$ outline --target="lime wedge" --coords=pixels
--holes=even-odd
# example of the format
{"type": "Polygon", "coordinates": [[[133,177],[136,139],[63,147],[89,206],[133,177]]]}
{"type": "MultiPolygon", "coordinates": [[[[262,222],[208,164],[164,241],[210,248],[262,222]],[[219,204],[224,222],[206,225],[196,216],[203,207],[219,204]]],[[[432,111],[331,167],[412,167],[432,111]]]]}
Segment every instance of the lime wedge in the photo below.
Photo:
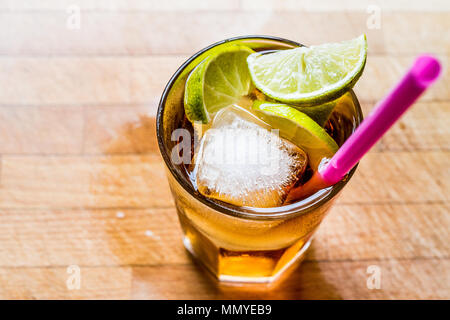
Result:
{"type": "Polygon", "coordinates": [[[294,108],[284,104],[255,101],[252,108],[259,117],[272,127],[280,130],[280,135],[284,138],[292,142],[301,148],[307,153],[311,167],[316,170],[323,158],[331,158],[339,148],[335,141],[324,129],[308,116],[294,108]]]}
{"type": "Polygon", "coordinates": [[[203,60],[191,73],[186,81],[184,99],[185,112],[188,119],[192,122],[201,122],[205,124],[209,123],[212,115],[224,107],[231,105],[237,102],[245,95],[249,93],[251,86],[251,80],[246,61],[247,57],[255,51],[247,47],[235,45],[226,47],[203,60]]]}
{"type": "Polygon", "coordinates": [[[307,48],[303,47],[266,53],[255,53],[250,55],[247,60],[252,79],[256,87],[271,98],[284,102],[309,105],[322,103],[337,98],[354,85],[362,73],[365,65],[367,54],[367,42],[364,34],[357,38],[339,43],[324,44],[307,48]]]}

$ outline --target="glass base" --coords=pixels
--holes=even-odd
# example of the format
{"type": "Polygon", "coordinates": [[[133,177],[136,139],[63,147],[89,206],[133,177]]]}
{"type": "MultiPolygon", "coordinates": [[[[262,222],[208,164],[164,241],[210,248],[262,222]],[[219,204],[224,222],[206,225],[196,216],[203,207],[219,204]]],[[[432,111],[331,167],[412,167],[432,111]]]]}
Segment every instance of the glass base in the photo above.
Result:
{"type": "MultiPolygon", "coordinates": [[[[214,244],[210,243],[200,248],[193,243],[189,236],[185,235],[183,239],[184,246],[191,255],[198,261],[222,284],[236,285],[243,284],[258,284],[271,285],[278,283],[288,275],[300,264],[304,257],[305,253],[311,244],[312,238],[310,237],[306,240],[300,240],[294,244],[286,248],[278,250],[262,251],[253,251],[239,252],[218,248],[211,250],[214,244]],[[218,254],[213,254],[214,250],[218,254]]],[[[202,239],[202,244],[205,245],[205,239],[202,239]]]]}

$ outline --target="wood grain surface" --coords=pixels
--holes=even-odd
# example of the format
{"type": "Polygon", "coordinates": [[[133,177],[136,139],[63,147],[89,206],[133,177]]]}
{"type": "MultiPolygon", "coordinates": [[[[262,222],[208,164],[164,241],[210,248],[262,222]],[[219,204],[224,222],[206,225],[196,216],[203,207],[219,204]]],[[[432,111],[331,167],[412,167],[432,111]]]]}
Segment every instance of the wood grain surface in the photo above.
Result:
{"type": "Polygon", "coordinates": [[[65,1],[18,1],[0,0],[0,299],[249,299],[450,299],[450,76],[448,66],[450,58],[450,5],[446,0],[418,1],[292,1],[258,0],[205,1],[157,0],[65,1]],[[186,253],[181,242],[181,232],[155,138],[155,115],[158,101],[165,85],[178,66],[193,53],[214,42],[231,36],[261,34],[285,37],[309,45],[352,38],[361,33],[368,34],[369,52],[366,69],[355,89],[366,115],[420,52],[431,52],[441,59],[444,67],[442,79],[393,128],[362,161],[357,172],[322,225],[303,264],[289,278],[272,290],[256,291],[218,286],[186,253]],[[381,289],[367,289],[368,266],[377,266],[381,272],[381,289]],[[81,8],[80,29],[69,29],[67,24],[71,4],[81,8]],[[80,267],[81,281],[79,289],[68,288],[68,266],[80,267]],[[380,29],[370,29],[367,23],[374,5],[380,10],[380,29]]]}

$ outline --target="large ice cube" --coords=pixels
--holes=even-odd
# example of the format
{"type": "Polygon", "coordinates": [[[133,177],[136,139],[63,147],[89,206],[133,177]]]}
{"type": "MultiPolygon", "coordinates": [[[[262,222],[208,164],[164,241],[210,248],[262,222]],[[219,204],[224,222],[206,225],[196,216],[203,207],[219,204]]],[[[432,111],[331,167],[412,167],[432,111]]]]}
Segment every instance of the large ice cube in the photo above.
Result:
{"type": "Polygon", "coordinates": [[[195,159],[195,169],[197,188],[203,195],[239,206],[264,207],[281,206],[290,189],[303,173],[307,163],[307,156],[302,150],[290,142],[279,137],[277,131],[271,130],[269,126],[260,120],[248,111],[237,106],[231,106],[219,111],[214,119],[211,128],[205,132],[195,159]]]}

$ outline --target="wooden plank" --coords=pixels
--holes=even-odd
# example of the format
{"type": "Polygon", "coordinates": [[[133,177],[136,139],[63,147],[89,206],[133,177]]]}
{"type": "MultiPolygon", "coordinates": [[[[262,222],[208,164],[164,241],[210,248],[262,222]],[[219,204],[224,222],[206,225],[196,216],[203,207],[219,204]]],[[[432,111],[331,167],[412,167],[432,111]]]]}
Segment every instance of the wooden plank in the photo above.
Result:
{"type": "Polygon", "coordinates": [[[166,178],[164,166],[159,156],[153,155],[129,155],[125,156],[59,157],[26,157],[4,156],[2,160],[2,177],[0,189],[0,203],[2,208],[34,207],[93,208],[129,207],[133,208],[152,207],[163,207],[172,206],[172,200],[166,178]]]}
{"type": "MultiPolygon", "coordinates": [[[[317,1],[309,0],[300,2],[292,0],[280,2],[273,0],[232,0],[228,1],[212,0],[207,2],[200,0],[170,0],[162,2],[155,0],[136,0],[132,1],[122,0],[107,0],[109,1],[97,0],[92,1],[86,0],[80,0],[76,2],[82,10],[117,11],[173,11],[208,10],[206,11],[221,10],[235,10],[240,8],[247,11],[365,11],[369,5],[376,5],[380,7],[382,11],[390,11],[394,10],[405,11],[448,11],[450,8],[447,1],[443,0],[432,0],[425,3],[418,0],[411,1],[403,0],[393,2],[388,0],[348,0],[338,3],[332,0],[327,0],[317,1]]],[[[18,2],[13,0],[4,0],[0,5],[0,10],[12,10],[16,11],[33,10],[64,10],[70,5],[74,3],[69,0],[46,0],[37,2],[28,0],[18,2]]]]}
{"type": "Polygon", "coordinates": [[[0,76],[0,85],[2,89],[0,93],[0,103],[4,105],[55,104],[67,104],[76,105],[90,102],[105,103],[129,102],[130,83],[129,66],[126,59],[102,57],[101,58],[0,58],[0,68],[2,72],[0,76]]]}
{"type": "Polygon", "coordinates": [[[156,105],[166,84],[171,76],[187,57],[163,57],[154,56],[149,58],[143,57],[126,58],[128,57],[74,58],[61,57],[55,58],[0,58],[0,67],[3,71],[0,77],[0,84],[3,89],[0,93],[0,105],[34,105],[38,104],[53,105],[121,105],[131,103],[142,103],[156,105]]]}
{"type": "MultiPolygon", "coordinates": [[[[164,207],[171,206],[172,202],[161,158],[155,155],[120,155],[115,156],[60,157],[18,156],[2,156],[2,173],[0,189],[0,208],[40,208],[44,207],[69,208],[98,208],[127,207],[131,208],[164,207]]],[[[357,172],[344,191],[338,202],[342,204],[349,203],[368,204],[384,202],[416,202],[449,201],[450,182],[448,166],[448,152],[385,152],[383,153],[371,153],[364,158],[357,172]]]]}
{"type": "Polygon", "coordinates": [[[137,103],[149,104],[149,102],[156,107],[160,99],[164,89],[171,77],[176,71],[189,57],[188,55],[183,55],[179,56],[163,56],[135,57],[129,59],[130,73],[130,102],[137,103]]]}
{"type": "Polygon", "coordinates": [[[132,279],[132,270],[128,267],[104,267],[98,268],[80,267],[80,289],[71,289],[66,285],[71,275],[67,270],[67,266],[55,268],[0,268],[0,298],[3,299],[125,299],[130,297],[130,290],[132,279]]]}
{"type": "MultiPolygon", "coordinates": [[[[0,267],[46,267],[76,264],[82,266],[128,265],[139,266],[186,264],[190,262],[182,244],[182,236],[175,208],[161,209],[130,210],[126,209],[92,210],[1,210],[0,221],[0,267]]],[[[446,231],[450,228],[450,221],[447,215],[449,206],[441,204],[419,205],[391,205],[339,205],[334,207],[315,236],[312,248],[305,259],[311,261],[361,260],[395,258],[407,259],[420,258],[448,258],[450,254],[446,231]]]]}
{"type": "MultiPolygon", "coordinates": [[[[0,135],[2,139],[0,146],[0,153],[7,154],[17,154],[43,155],[66,154],[76,155],[82,153],[86,154],[159,153],[156,138],[155,119],[156,103],[145,105],[99,106],[58,106],[0,107],[0,135]]],[[[374,150],[381,151],[450,151],[450,128],[447,124],[447,119],[450,115],[450,102],[418,102],[387,134],[374,150]]],[[[375,103],[363,102],[362,107],[366,117],[375,103]]]]}
{"type": "Polygon", "coordinates": [[[156,109],[156,105],[150,104],[147,106],[134,106],[132,105],[124,107],[99,107],[93,106],[86,109],[84,152],[90,154],[102,153],[106,154],[129,153],[159,153],[156,137],[156,121],[154,117],[156,109]]]}
{"type": "Polygon", "coordinates": [[[5,299],[121,299],[125,298],[148,299],[321,299],[448,299],[450,295],[449,280],[449,272],[450,264],[448,260],[430,259],[432,260],[403,260],[351,262],[304,262],[296,272],[278,287],[273,290],[258,292],[235,287],[231,288],[217,287],[215,283],[205,275],[203,270],[192,264],[177,266],[134,267],[130,273],[130,268],[95,268],[81,267],[81,290],[68,290],[66,284],[68,277],[67,268],[0,268],[0,298],[5,299]],[[368,289],[366,284],[368,276],[367,267],[371,265],[379,266],[381,273],[381,289],[368,289]],[[130,289],[130,274],[132,284],[130,289]]]}
{"type": "Polygon", "coordinates": [[[83,11],[87,10],[110,11],[149,11],[153,12],[170,11],[186,11],[209,10],[234,10],[239,8],[239,0],[230,0],[226,1],[216,0],[210,0],[206,2],[202,0],[168,0],[163,2],[156,0],[135,0],[131,1],[127,0],[79,0],[75,3],[70,0],[45,0],[37,2],[32,0],[27,0],[18,2],[13,0],[4,0],[0,5],[0,10],[9,10],[13,11],[36,10],[42,11],[53,10],[65,10],[71,5],[77,4],[83,11]]]}
{"type": "MultiPolygon", "coordinates": [[[[450,116],[450,102],[425,102],[419,101],[390,129],[382,139],[378,150],[399,151],[408,151],[412,152],[417,150],[426,151],[438,150],[449,151],[450,147],[450,128],[448,125],[448,120],[450,116]]],[[[377,103],[362,102],[361,106],[366,117],[377,103]]]]}
{"type": "Polygon", "coordinates": [[[449,12],[396,12],[382,11],[380,29],[368,29],[367,22],[370,16],[365,10],[353,12],[343,11],[320,12],[294,11],[275,12],[267,11],[189,11],[146,12],[140,11],[123,12],[119,11],[83,11],[79,30],[68,28],[67,24],[70,14],[64,10],[55,11],[3,12],[0,22],[0,54],[5,55],[110,55],[124,55],[175,54],[190,55],[208,45],[226,38],[249,34],[262,34],[278,36],[298,41],[307,45],[339,41],[352,38],[362,33],[366,33],[369,40],[369,48],[372,53],[407,54],[416,54],[424,51],[443,54],[450,54],[449,35],[441,31],[450,29],[449,12]],[[7,30],[15,30],[14,34],[7,30]]]}
{"type": "Polygon", "coordinates": [[[103,106],[8,106],[0,107],[0,135],[2,139],[0,146],[0,153],[12,155],[70,155],[91,154],[146,153],[159,154],[156,138],[156,125],[155,114],[157,106],[153,104],[147,105],[103,106]]]}
{"type": "Polygon", "coordinates": [[[447,201],[449,200],[450,188],[450,172],[448,169],[448,152],[416,152],[412,153],[404,152],[384,152],[382,153],[370,153],[366,155],[360,163],[356,173],[343,191],[338,203],[344,204],[352,204],[356,203],[363,204],[381,203],[447,201]]]}
{"type": "MultiPolygon", "coordinates": [[[[384,97],[390,90],[401,78],[414,61],[415,55],[399,56],[377,55],[369,55],[364,72],[354,88],[359,100],[375,102],[384,97]]],[[[450,72],[447,67],[449,61],[448,56],[438,56],[444,67],[442,75],[438,82],[432,87],[421,97],[419,101],[450,101],[450,72]]]]}
{"type": "MultiPolygon", "coordinates": [[[[444,28],[448,29],[450,26],[450,12],[445,10],[437,9],[439,12],[430,13],[425,10],[420,10],[414,13],[407,13],[400,11],[389,13],[385,10],[381,10],[380,15],[380,29],[370,29],[367,25],[369,18],[371,14],[356,15],[349,13],[356,30],[367,35],[370,52],[379,54],[383,53],[393,55],[401,55],[413,53],[417,55],[421,53],[447,53],[450,49],[449,41],[450,37],[448,33],[444,35],[439,29],[444,28]],[[413,19],[419,19],[423,25],[419,25],[412,23],[413,19]],[[378,43],[382,40],[382,44],[378,43]]],[[[422,3],[430,8],[433,6],[428,3],[422,3]]]]}
{"type": "Polygon", "coordinates": [[[1,210],[0,221],[0,267],[39,267],[62,266],[75,264],[81,266],[148,265],[176,264],[189,262],[182,243],[181,231],[175,209],[163,209],[129,210],[124,209],[106,210],[1,210]]]}
{"type": "MultiPolygon", "coordinates": [[[[0,86],[3,88],[0,93],[0,105],[34,105],[38,104],[51,105],[107,105],[142,104],[156,106],[164,88],[171,76],[187,57],[183,56],[151,56],[147,57],[76,57],[30,58],[0,58],[0,86]]],[[[402,75],[406,69],[413,61],[413,56],[392,57],[386,56],[370,56],[364,73],[354,89],[361,101],[377,101],[383,97],[402,75]]],[[[420,101],[450,101],[450,96],[449,84],[450,72],[448,67],[440,81],[423,96],[420,101]]],[[[448,64],[448,56],[440,56],[444,66],[448,64]]]]}
{"type": "Polygon", "coordinates": [[[1,139],[0,148],[0,153],[19,154],[80,154],[82,151],[84,117],[82,108],[78,107],[72,107],[62,108],[49,106],[29,107],[0,107],[0,135],[1,139]]]}
{"type": "Polygon", "coordinates": [[[139,299],[236,299],[240,300],[251,299],[420,299],[448,299],[450,295],[450,260],[431,259],[429,260],[390,260],[384,261],[372,260],[357,262],[346,261],[338,262],[305,262],[288,279],[273,290],[260,292],[244,287],[217,287],[214,281],[207,277],[204,270],[199,268],[194,265],[149,267],[133,268],[132,298],[139,299]],[[367,289],[367,280],[369,276],[366,269],[372,265],[379,267],[381,272],[381,289],[367,289]]]}
{"type": "Polygon", "coordinates": [[[399,0],[395,1],[385,0],[348,0],[339,2],[331,0],[316,1],[312,0],[301,1],[289,0],[282,1],[270,0],[241,0],[241,6],[243,10],[256,11],[341,11],[366,11],[369,6],[378,6],[382,12],[395,11],[418,11],[422,12],[435,11],[450,11],[449,3],[444,0],[431,0],[430,2],[399,0]]]}
{"type": "Polygon", "coordinates": [[[450,246],[448,240],[448,230],[450,230],[450,219],[449,214],[450,208],[449,204],[403,205],[388,204],[384,205],[351,205],[335,206],[331,211],[321,227],[325,229],[327,242],[326,243],[327,260],[363,260],[397,258],[401,259],[418,257],[431,258],[450,258],[450,246]]]}
{"type": "MultiPolygon", "coordinates": [[[[156,111],[157,106],[153,104],[145,106],[107,107],[89,107],[86,114],[85,153],[104,153],[108,154],[123,153],[159,152],[156,139],[155,120],[152,116],[156,111]]],[[[450,114],[450,102],[418,102],[387,134],[374,150],[381,151],[450,151],[450,128],[446,121],[450,114]]],[[[376,103],[362,102],[363,113],[367,116],[373,108],[376,103]]]]}
{"type": "MultiPolygon", "coordinates": [[[[108,210],[1,210],[0,223],[0,267],[50,267],[76,264],[82,266],[129,265],[138,266],[186,264],[190,262],[182,242],[182,235],[175,208],[165,209],[129,210],[124,209],[108,210]]],[[[314,259],[326,259],[326,238],[325,230],[320,230],[315,236],[314,259]]]]}

